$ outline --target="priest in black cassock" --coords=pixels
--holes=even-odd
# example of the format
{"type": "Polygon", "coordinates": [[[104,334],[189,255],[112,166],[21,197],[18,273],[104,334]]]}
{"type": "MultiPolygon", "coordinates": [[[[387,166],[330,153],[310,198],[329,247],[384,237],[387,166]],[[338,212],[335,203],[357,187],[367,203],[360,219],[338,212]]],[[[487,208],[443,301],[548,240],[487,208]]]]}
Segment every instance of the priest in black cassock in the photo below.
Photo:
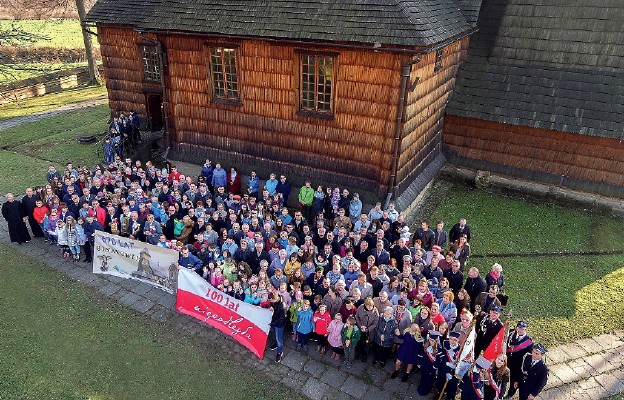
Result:
{"type": "Polygon", "coordinates": [[[27,216],[21,203],[16,201],[12,193],[8,193],[6,196],[6,201],[2,206],[1,212],[3,217],[7,220],[9,233],[11,242],[16,242],[19,244],[30,241],[31,238],[23,218],[27,216]]]}

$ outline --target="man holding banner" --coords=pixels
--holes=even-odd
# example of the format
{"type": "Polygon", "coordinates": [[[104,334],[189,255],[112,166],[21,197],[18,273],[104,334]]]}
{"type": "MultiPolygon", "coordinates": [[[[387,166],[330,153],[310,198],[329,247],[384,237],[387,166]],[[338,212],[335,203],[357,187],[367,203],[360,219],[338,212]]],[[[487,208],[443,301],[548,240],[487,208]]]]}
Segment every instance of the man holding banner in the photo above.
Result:
{"type": "Polygon", "coordinates": [[[275,360],[276,363],[280,363],[283,358],[283,335],[286,322],[286,316],[282,297],[276,292],[272,292],[269,297],[269,300],[271,304],[271,309],[273,313],[270,325],[273,329],[275,337],[276,343],[271,346],[271,350],[276,350],[277,352],[275,360]]]}
{"type": "Polygon", "coordinates": [[[501,308],[497,306],[490,306],[489,315],[484,315],[478,324],[477,335],[475,345],[475,355],[477,356],[490,345],[494,339],[499,333],[503,327],[503,324],[500,320],[501,308]]]}

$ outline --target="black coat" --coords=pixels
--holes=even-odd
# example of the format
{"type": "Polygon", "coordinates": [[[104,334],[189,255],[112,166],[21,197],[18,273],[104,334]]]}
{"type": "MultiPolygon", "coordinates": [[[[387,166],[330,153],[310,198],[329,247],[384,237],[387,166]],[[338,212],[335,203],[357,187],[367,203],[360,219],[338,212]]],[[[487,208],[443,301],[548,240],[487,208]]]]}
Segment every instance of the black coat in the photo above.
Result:
{"type": "Polygon", "coordinates": [[[254,249],[251,253],[248,260],[249,260],[248,263],[253,273],[257,275],[260,270],[260,263],[262,260],[266,260],[269,264],[270,262],[270,258],[268,252],[264,251],[264,250],[258,255],[257,251],[254,249]]]}
{"type": "Polygon", "coordinates": [[[22,243],[31,240],[31,238],[23,219],[26,215],[22,203],[15,201],[7,202],[2,205],[2,215],[6,220],[8,224],[9,235],[12,242],[22,243]]]}
{"type": "Polygon", "coordinates": [[[529,394],[535,397],[540,393],[547,383],[548,373],[548,369],[543,361],[538,361],[535,365],[531,366],[532,360],[531,354],[526,354],[523,360],[522,366],[523,378],[519,385],[520,396],[520,400],[526,400],[529,394]]]}
{"type": "Polygon", "coordinates": [[[503,327],[503,323],[499,319],[493,320],[490,319],[489,315],[485,315],[478,323],[476,329],[475,354],[475,356],[478,356],[480,352],[485,350],[492,342],[495,337],[500,331],[503,327]]]}
{"type": "Polygon", "coordinates": [[[460,270],[456,273],[452,273],[452,270],[446,270],[443,274],[443,276],[447,278],[449,282],[449,286],[455,295],[457,295],[457,294],[462,287],[464,277],[462,272],[460,270]]]}
{"type": "Polygon", "coordinates": [[[472,278],[468,277],[465,282],[464,287],[468,293],[471,299],[471,312],[474,312],[475,301],[477,296],[482,292],[487,291],[486,286],[486,281],[480,276],[475,277],[477,278],[472,278]]]}
{"type": "Polygon", "coordinates": [[[458,223],[454,225],[449,233],[449,243],[453,243],[460,238],[459,237],[463,234],[467,234],[467,240],[469,243],[471,239],[471,235],[470,226],[466,224],[463,229],[460,227],[459,223],[458,223]]]}
{"type": "Polygon", "coordinates": [[[273,307],[273,313],[270,325],[277,328],[282,328],[285,326],[286,322],[285,312],[284,307],[282,301],[271,302],[271,306],[273,307]]]}

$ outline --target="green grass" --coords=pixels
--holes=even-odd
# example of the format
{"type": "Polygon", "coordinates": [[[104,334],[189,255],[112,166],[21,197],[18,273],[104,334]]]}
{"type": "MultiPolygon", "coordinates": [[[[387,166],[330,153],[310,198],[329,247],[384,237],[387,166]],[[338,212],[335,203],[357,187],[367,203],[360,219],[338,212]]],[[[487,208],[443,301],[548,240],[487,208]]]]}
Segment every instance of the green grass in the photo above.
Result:
{"type": "Polygon", "coordinates": [[[6,64],[0,67],[0,85],[31,78],[55,72],[87,65],[86,61],[79,63],[56,63],[52,64],[48,63],[11,64],[6,64]]]}
{"type": "Polygon", "coordinates": [[[489,254],[533,252],[575,252],[624,249],[620,236],[622,221],[593,213],[546,204],[540,204],[517,198],[508,198],[495,194],[463,187],[454,187],[446,196],[430,219],[432,226],[440,219],[444,220],[449,230],[460,218],[465,217],[472,229],[471,249],[474,254],[489,254]]]}
{"type": "Polygon", "coordinates": [[[107,122],[109,115],[108,105],[100,105],[83,110],[79,110],[19,126],[11,129],[0,131],[0,142],[3,148],[44,160],[62,164],[71,161],[77,164],[93,166],[99,161],[97,157],[97,144],[77,144],[76,139],[82,135],[99,133],[107,129],[107,122]]]}
{"type": "Polygon", "coordinates": [[[474,259],[469,261],[469,266],[478,266],[480,270],[489,271],[489,266],[498,261],[503,266],[507,285],[506,293],[511,297],[506,311],[513,309],[514,319],[524,319],[530,322],[532,336],[537,340],[548,345],[563,343],[615,330],[624,326],[621,317],[624,313],[624,303],[620,302],[621,295],[624,291],[624,258],[620,256],[590,256],[584,257],[517,258],[501,259],[474,259]]]}
{"type": "MultiPolygon", "coordinates": [[[[483,276],[488,273],[492,264],[498,262],[503,266],[506,283],[506,291],[510,298],[509,308],[513,309],[514,319],[525,319],[531,322],[531,334],[538,340],[548,345],[562,343],[607,332],[623,327],[624,304],[619,300],[624,289],[624,255],[608,256],[578,256],[471,258],[468,265],[478,267],[483,276]]],[[[443,195],[437,194],[442,200],[429,219],[433,225],[439,219],[445,220],[448,230],[462,217],[466,217],[472,233],[471,246],[473,254],[537,253],[573,252],[623,250],[624,246],[620,239],[621,219],[577,209],[537,203],[519,198],[511,198],[446,182],[437,186],[443,195]]]]}
{"type": "Polygon", "coordinates": [[[53,93],[38,97],[31,98],[26,100],[0,105],[0,121],[4,119],[17,117],[31,114],[59,107],[65,105],[95,98],[107,95],[106,88],[103,84],[102,86],[83,86],[57,93],[53,93]]]}
{"type": "Polygon", "coordinates": [[[12,192],[18,194],[22,194],[27,186],[41,186],[45,181],[45,173],[50,163],[46,161],[28,156],[23,154],[18,154],[13,152],[0,150],[0,194],[3,195],[8,192],[12,192]]]}
{"type": "MultiPolygon", "coordinates": [[[[62,48],[82,48],[84,44],[81,30],[80,23],[77,19],[48,19],[46,20],[0,20],[0,30],[4,30],[9,29],[14,26],[27,32],[42,36],[42,38],[27,46],[48,46],[62,48]]],[[[94,45],[98,45],[96,40],[94,40],[94,45]]]]}
{"type": "Polygon", "coordinates": [[[2,334],[0,345],[0,398],[7,399],[206,399],[251,399],[268,398],[277,399],[294,398],[295,394],[284,386],[274,383],[256,371],[250,371],[229,357],[223,347],[237,345],[230,341],[210,344],[175,334],[162,325],[99,296],[91,290],[32,259],[17,253],[5,245],[0,245],[1,272],[4,282],[0,297],[3,306],[0,311],[0,327],[2,334]]]}

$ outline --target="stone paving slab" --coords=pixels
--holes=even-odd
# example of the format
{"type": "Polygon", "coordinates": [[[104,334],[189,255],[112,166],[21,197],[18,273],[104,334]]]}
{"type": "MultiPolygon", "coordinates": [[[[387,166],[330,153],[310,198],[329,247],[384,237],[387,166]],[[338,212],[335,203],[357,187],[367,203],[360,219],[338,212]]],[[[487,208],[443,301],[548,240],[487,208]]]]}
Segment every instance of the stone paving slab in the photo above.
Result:
{"type": "Polygon", "coordinates": [[[325,394],[330,388],[328,385],[320,381],[316,378],[309,378],[307,382],[304,385],[301,390],[302,394],[312,399],[317,399],[322,398],[325,394]]]}

